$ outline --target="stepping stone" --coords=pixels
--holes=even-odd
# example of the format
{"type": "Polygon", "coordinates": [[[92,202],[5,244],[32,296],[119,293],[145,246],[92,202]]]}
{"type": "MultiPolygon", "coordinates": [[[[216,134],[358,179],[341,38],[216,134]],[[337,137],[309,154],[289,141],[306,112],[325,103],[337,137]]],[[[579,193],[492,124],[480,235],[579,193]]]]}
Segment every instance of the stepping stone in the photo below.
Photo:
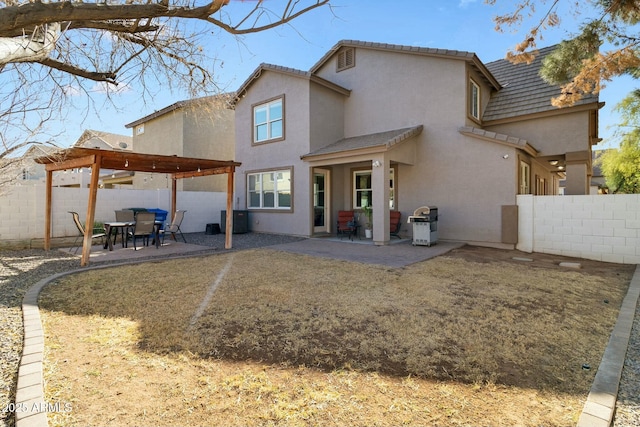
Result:
{"type": "Polygon", "coordinates": [[[559,265],[561,267],[572,268],[576,269],[580,269],[581,268],[581,264],[577,262],[560,262],[559,265]]]}

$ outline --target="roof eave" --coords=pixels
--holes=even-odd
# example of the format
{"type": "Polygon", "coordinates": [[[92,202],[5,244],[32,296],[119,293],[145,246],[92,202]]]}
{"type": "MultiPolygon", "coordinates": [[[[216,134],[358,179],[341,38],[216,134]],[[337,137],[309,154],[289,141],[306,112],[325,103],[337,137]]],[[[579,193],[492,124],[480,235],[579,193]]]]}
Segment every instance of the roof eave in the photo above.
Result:
{"type": "Polygon", "coordinates": [[[523,139],[507,135],[468,126],[466,126],[459,129],[459,132],[464,135],[478,139],[503,145],[522,150],[532,156],[537,157],[538,151],[527,141],[523,139]]]}
{"type": "Polygon", "coordinates": [[[529,113],[496,119],[490,120],[483,119],[482,124],[485,126],[490,126],[527,120],[547,117],[573,113],[584,111],[599,110],[605,104],[600,102],[592,102],[590,103],[567,107],[551,109],[545,111],[529,113]]]}

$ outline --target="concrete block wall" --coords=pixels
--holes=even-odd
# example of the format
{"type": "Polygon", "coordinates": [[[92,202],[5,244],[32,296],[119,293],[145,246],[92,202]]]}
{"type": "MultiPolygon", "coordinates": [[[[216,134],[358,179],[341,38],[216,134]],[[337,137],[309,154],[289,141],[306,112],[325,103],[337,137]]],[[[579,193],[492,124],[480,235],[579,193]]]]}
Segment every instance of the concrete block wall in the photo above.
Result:
{"type": "MultiPolygon", "coordinates": [[[[42,239],[44,235],[45,209],[45,186],[23,186],[10,188],[7,193],[0,195],[0,240],[19,240],[42,239]]],[[[115,210],[137,207],[170,210],[170,190],[143,190],[101,189],[97,194],[95,220],[103,222],[115,219],[115,210]]],[[[218,192],[177,192],[177,209],[187,211],[181,228],[185,232],[204,232],[207,223],[220,223],[220,211],[226,209],[226,193],[218,192]]],[[[68,211],[77,211],[82,221],[86,218],[89,190],[85,188],[63,188],[53,187],[52,192],[52,237],[76,236],[77,230],[68,211]]]]}
{"type": "Polygon", "coordinates": [[[536,252],[591,259],[600,261],[629,264],[640,264],[640,194],[630,195],[548,196],[537,196],[523,195],[517,197],[519,213],[518,220],[518,231],[519,237],[516,249],[527,252],[536,252]]]}

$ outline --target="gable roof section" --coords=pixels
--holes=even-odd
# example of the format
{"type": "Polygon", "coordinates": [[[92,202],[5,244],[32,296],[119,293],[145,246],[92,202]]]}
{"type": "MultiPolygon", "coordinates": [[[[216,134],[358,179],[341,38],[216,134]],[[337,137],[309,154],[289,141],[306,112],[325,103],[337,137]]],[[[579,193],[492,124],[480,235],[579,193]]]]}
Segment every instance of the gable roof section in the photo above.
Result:
{"type": "MultiPolygon", "coordinates": [[[[558,108],[551,105],[551,98],[561,95],[561,88],[547,83],[538,75],[543,59],[555,49],[557,45],[540,49],[534,60],[531,64],[513,64],[505,59],[487,63],[486,66],[502,85],[502,89],[492,95],[482,118],[484,123],[531,114],[548,112],[552,111],[557,112],[558,108]]],[[[575,104],[574,106],[582,106],[598,102],[598,96],[589,94],[575,104]]]]}
{"type": "Polygon", "coordinates": [[[207,96],[194,99],[179,101],[164,108],[125,125],[126,128],[131,128],[154,119],[161,116],[182,108],[207,104],[214,101],[219,100],[221,105],[223,105],[228,108],[235,94],[225,93],[217,95],[207,96]]]}
{"type": "Polygon", "coordinates": [[[352,47],[401,53],[461,60],[466,61],[482,75],[490,85],[497,89],[500,89],[500,83],[473,52],[443,49],[428,48],[422,47],[369,42],[352,40],[342,40],[332,47],[309,71],[314,74],[334,55],[343,47],[352,47]]]}
{"type": "Polygon", "coordinates": [[[234,106],[240,98],[241,99],[254,82],[261,76],[264,71],[269,71],[284,74],[293,77],[302,78],[328,88],[346,96],[350,96],[351,91],[343,87],[317,76],[312,73],[292,68],[275,65],[272,64],[262,63],[242,84],[237,91],[233,102],[234,106]]]}
{"type": "Polygon", "coordinates": [[[308,159],[313,157],[350,152],[365,149],[378,149],[381,151],[386,151],[398,144],[412,137],[420,134],[424,128],[421,124],[417,126],[353,137],[345,138],[302,156],[301,159],[308,159]]]}
{"type": "Polygon", "coordinates": [[[112,149],[117,150],[125,150],[132,151],[132,137],[123,135],[115,134],[107,132],[91,130],[85,130],[74,145],[74,147],[87,148],[100,148],[98,147],[87,147],[86,144],[90,141],[96,139],[103,143],[112,149]]]}

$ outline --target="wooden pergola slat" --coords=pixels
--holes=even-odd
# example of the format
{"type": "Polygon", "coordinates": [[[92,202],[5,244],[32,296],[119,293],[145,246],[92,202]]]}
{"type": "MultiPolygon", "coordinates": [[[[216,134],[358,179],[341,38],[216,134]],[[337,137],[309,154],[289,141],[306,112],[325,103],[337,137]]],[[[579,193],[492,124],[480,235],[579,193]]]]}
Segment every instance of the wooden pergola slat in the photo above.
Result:
{"type": "MultiPolygon", "coordinates": [[[[227,212],[233,212],[234,169],[242,164],[229,160],[223,160],[203,159],[105,150],[75,147],[35,159],[37,163],[44,164],[46,172],[46,204],[44,250],[50,250],[51,230],[53,172],[82,167],[91,167],[92,171],[86,220],[86,224],[94,224],[96,201],[100,169],[125,170],[144,172],[170,174],[172,178],[171,195],[171,219],[176,212],[177,179],[187,178],[220,174],[227,174],[227,201],[226,206],[227,212]]],[[[81,263],[82,267],[88,265],[91,246],[92,227],[86,226],[85,231],[81,263]]],[[[233,215],[228,215],[225,227],[225,249],[232,248],[233,215]]]]}

